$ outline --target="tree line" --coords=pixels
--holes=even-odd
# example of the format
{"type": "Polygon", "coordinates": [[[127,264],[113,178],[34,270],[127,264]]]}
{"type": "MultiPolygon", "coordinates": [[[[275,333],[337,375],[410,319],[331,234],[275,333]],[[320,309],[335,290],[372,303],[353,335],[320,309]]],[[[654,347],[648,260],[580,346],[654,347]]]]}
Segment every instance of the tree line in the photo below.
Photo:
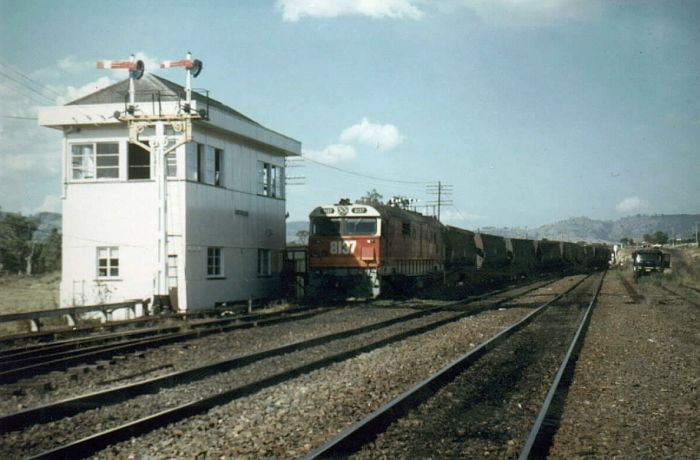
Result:
{"type": "Polygon", "coordinates": [[[39,219],[32,217],[24,216],[20,213],[0,213],[0,273],[22,273],[30,275],[61,270],[62,237],[60,232],[53,228],[46,238],[42,240],[35,239],[34,235],[39,226],[39,219]]]}
{"type": "MultiPolygon", "coordinates": [[[[669,241],[669,235],[661,231],[657,231],[652,234],[644,234],[642,237],[642,243],[657,244],[667,244],[669,241]]],[[[625,237],[620,240],[621,243],[627,245],[632,245],[636,242],[631,238],[625,237]]]]}

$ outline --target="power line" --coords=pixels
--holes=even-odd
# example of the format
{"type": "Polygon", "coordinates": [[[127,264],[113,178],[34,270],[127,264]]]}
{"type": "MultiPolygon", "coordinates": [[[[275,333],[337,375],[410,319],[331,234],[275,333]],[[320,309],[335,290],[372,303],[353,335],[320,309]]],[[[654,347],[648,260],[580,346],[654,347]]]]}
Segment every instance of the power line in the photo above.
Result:
{"type": "Polygon", "coordinates": [[[16,96],[25,97],[32,100],[31,101],[38,105],[46,105],[47,103],[45,100],[41,99],[34,94],[28,91],[17,83],[9,82],[9,84],[6,82],[0,81],[0,86],[4,87],[11,91],[16,92],[19,90],[19,94],[18,92],[16,96]]]}
{"type": "Polygon", "coordinates": [[[408,181],[382,178],[352,171],[330,165],[326,163],[320,162],[312,159],[304,155],[303,159],[319,165],[348,174],[360,177],[362,177],[378,181],[401,184],[424,185],[430,183],[429,181],[408,181]]]}
{"type": "Polygon", "coordinates": [[[4,76],[6,78],[18,84],[24,88],[44,98],[54,104],[54,100],[31,86],[19,80],[4,72],[0,71],[0,75],[4,76]]]}
{"type": "Polygon", "coordinates": [[[63,95],[44,84],[33,79],[16,68],[16,67],[0,62],[0,66],[2,66],[12,71],[16,74],[35,85],[43,91],[47,92],[57,97],[63,97],[63,95]]]}

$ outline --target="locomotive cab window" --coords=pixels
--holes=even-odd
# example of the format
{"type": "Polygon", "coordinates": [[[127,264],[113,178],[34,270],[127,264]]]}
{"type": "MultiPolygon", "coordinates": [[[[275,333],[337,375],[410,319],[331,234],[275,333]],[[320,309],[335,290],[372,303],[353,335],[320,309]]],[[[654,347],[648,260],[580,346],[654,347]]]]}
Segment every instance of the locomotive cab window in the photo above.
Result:
{"type": "Polygon", "coordinates": [[[340,235],[340,219],[331,219],[322,217],[320,218],[316,218],[312,220],[312,234],[315,236],[335,236],[340,235]]]}
{"type": "Polygon", "coordinates": [[[344,235],[375,235],[377,231],[377,220],[373,218],[355,218],[353,219],[347,219],[345,222],[345,228],[344,235]]]}
{"type": "Polygon", "coordinates": [[[376,218],[339,218],[317,217],[312,220],[312,235],[317,236],[354,236],[358,235],[375,236],[377,233],[378,224],[376,218]]]}

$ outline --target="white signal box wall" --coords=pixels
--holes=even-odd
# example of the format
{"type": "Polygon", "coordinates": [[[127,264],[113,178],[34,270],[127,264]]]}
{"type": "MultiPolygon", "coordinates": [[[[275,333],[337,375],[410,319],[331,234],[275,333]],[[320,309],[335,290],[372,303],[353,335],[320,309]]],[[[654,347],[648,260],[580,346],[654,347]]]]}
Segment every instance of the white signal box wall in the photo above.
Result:
{"type": "MultiPolygon", "coordinates": [[[[217,101],[200,98],[192,99],[191,110],[207,110],[207,118],[192,120],[192,141],[180,146],[167,156],[167,290],[172,306],[179,311],[212,308],[216,303],[275,297],[278,293],[285,243],[285,204],[284,175],[285,157],[301,154],[300,142],[270,130],[217,101]]],[[[61,306],[90,305],[151,298],[155,293],[157,270],[164,262],[158,259],[159,234],[158,194],[152,154],[129,143],[129,125],[114,116],[115,111],[124,112],[128,84],[126,80],[63,106],[42,108],[39,113],[39,125],[63,130],[63,261],[61,291],[61,306]]],[[[136,82],[136,115],[171,115],[182,111],[183,87],[157,76],[146,74],[136,82]]],[[[140,133],[140,141],[148,141],[154,134],[152,127],[140,133]]],[[[177,133],[166,129],[166,133],[175,137],[177,133]]]]}

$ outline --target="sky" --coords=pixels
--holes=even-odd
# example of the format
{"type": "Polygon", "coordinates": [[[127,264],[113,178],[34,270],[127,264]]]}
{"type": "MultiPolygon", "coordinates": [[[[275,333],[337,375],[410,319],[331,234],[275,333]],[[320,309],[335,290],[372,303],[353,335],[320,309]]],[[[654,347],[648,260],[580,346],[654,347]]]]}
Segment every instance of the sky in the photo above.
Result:
{"type": "Polygon", "coordinates": [[[445,185],[447,205],[441,211],[442,221],[465,228],[535,226],[579,216],[608,220],[635,214],[700,213],[700,1],[556,0],[319,0],[160,1],[0,0],[0,208],[5,211],[61,211],[61,132],[37,126],[37,107],[62,104],[127,77],[124,71],[95,69],[97,59],[127,60],[132,53],[146,62],[146,70],[184,85],[182,69],[158,69],[159,61],[184,58],[188,50],[205,65],[194,86],[269,128],[301,141],[303,158],[288,169],[287,206],[290,221],[305,220],[312,208],[346,197],[356,200],[375,188],[385,199],[403,195],[422,207],[437,198],[429,193],[438,182],[445,185]]]}

